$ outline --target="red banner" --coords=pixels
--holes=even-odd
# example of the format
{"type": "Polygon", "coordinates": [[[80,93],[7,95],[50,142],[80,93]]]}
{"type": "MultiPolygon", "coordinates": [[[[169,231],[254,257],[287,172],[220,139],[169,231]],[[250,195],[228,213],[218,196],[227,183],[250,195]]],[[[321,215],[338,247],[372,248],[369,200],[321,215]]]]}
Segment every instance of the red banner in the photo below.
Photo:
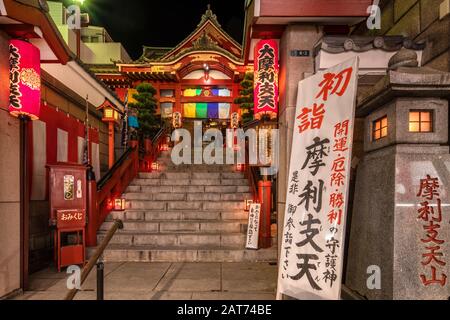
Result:
{"type": "Polygon", "coordinates": [[[278,45],[276,40],[260,40],[255,47],[254,60],[254,70],[255,74],[254,79],[254,114],[256,119],[261,119],[262,115],[267,115],[272,119],[276,119],[278,112],[278,97],[279,93],[278,82],[279,67],[278,50],[278,45]]]}
{"type": "Polygon", "coordinates": [[[41,78],[40,80],[40,52],[38,48],[27,42],[20,40],[10,40],[10,100],[9,111],[13,116],[26,115],[35,120],[39,118],[40,106],[41,78]]]}

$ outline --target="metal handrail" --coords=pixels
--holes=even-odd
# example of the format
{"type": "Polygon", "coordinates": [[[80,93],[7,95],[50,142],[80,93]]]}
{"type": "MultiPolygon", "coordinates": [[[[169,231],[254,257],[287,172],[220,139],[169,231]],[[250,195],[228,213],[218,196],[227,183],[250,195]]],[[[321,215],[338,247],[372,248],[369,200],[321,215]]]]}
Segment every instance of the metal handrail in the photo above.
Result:
{"type": "MultiPolygon", "coordinates": [[[[119,229],[123,229],[123,222],[118,219],[114,221],[112,226],[106,235],[101,244],[96,250],[93,256],[89,260],[87,264],[84,267],[81,273],[81,278],[80,285],[82,285],[85,281],[92,270],[94,266],[103,253],[115,233],[119,229]]],[[[79,289],[75,288],[69,291],[66,296],[64,300],[73,300],[76,294],[78,293],[79,289]]]]}
{"type": "Polygon", "coordinates": [[[129,147],[125,152],[119,159],[98,182],[97,185],[97,190],[101,190],[108,181],[112,177],[114,173],[124,162],[132,152],[135,148],[136,147],[129,147]]]}

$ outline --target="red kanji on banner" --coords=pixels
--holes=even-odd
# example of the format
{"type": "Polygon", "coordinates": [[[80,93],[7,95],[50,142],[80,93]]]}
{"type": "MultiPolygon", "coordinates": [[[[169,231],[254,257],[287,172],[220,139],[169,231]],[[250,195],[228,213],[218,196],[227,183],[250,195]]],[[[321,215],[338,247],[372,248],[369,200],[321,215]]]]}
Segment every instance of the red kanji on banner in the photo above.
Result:
{"type": "Polygon", "coordinates": [[[329,96],[329,95],[336,94],[341,97],[345,92],[350,82],[351,76],[353,71],[352,67],[343,70],[339,74],[331,73],[324,73],[324,80],[318,86],[322,88],[316,98],[322,97],[322,101],[327,101],[329,96]]]}
{"type": "Polygon", "coordinates": [[[299,130],[301,133],[309,129],[320,129],[322,124],[325,112],[324,108],[324,104],[317,105],[319,104],[314,103],[312,109],[305,107],[302,110],[301,114],[296,118],[300,120],[299,130]]]}
{"type": "Polygon", "coordinates": [[[341,208],[343,206],[344,202],[344,197],[342,193],[332,193],[330,196],[330,206],[333,207],[341,208]]]}
{"type": "Polygon", "coordinates": [[[332,224],[337,220],[337,224],[340,225],[341,225],[342,215],[342,210],[340,209],[337,210],[333,209],[328,215],[328,219],[331,225],[332,224]]]}

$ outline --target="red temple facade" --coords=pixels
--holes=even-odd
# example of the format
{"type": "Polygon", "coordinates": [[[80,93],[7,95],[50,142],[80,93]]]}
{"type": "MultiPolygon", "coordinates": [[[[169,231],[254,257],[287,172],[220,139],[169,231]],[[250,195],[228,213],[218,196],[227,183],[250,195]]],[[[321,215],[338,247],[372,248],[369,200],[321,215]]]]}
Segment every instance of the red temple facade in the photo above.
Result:
{"type": "Polygon", "coordinates": [[[96,75],[116,91],[123,100],[128,93],[128,101],[132,102],[136,86],[143,82],[151,83],[157,91],[156,97],[158,102],[157,114],[160,114],[162,119],[172,118],[174,113],[180,113],[184,125],[196,120],[207,122],[210,126],[228,127],[233,113],[239,112],[239,106],[234,103],[235,98],[239,95],[240,84],[246,72],[253,72],[253,66],[245,64],[242,58],[242,47],[222,29],[215,14],[208,8],[197,27],[187,38],[174,48],[166,48],[144,47],[142,56],[136,61],[130,64],[117,63],[114,71],[97,70],[96,75]]]}

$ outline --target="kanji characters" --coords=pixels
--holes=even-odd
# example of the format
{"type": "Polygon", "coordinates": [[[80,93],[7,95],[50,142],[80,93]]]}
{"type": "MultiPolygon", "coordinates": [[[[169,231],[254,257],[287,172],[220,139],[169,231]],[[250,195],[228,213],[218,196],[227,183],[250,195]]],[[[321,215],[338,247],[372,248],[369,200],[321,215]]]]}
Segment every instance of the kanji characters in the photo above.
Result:
{"type": "Polygon", "coordinates": [[[301,114],[296,119],[300,120],[299,131],[301,133],[309,129],[320,129],[322,125],[325,113],[324,104],[320,104],[314,103],[312,108],[303,107],[301,114]]]}
{"type": "Polygon", "coordinates": [[[321,89],[317,95],[315,99],[320,98],[324,101],[327,101],[330,95],[336,94],[341,97],[345,92],[350,82],[353,71],[352,67],[343,70],[339,74],[331,73],[325,73],[323,81],[318,85],[321,89]]]}

